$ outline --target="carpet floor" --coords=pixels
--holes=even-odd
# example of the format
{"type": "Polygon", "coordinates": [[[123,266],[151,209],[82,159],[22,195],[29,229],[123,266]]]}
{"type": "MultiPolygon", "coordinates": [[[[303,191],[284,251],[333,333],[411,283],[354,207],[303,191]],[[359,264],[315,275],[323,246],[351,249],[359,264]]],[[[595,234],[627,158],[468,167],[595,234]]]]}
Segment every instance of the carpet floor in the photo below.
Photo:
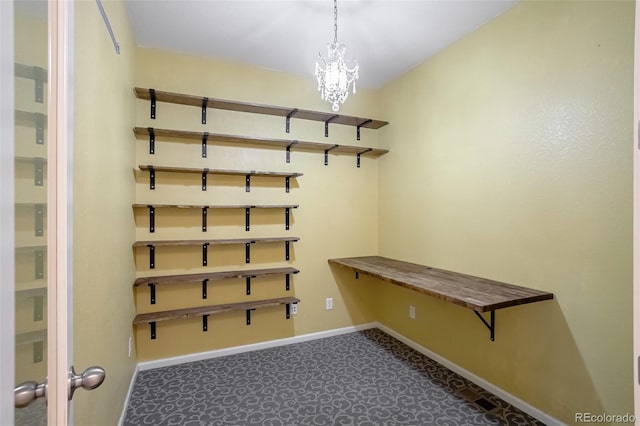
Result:
{"type": "Polygon", "coordinates": [[[543,425],[540,422],[378,329],[372,329],[295,344],[138,372],[123,425],[179,425],[184,426],[221,425],[510,425],[543,425]]]}

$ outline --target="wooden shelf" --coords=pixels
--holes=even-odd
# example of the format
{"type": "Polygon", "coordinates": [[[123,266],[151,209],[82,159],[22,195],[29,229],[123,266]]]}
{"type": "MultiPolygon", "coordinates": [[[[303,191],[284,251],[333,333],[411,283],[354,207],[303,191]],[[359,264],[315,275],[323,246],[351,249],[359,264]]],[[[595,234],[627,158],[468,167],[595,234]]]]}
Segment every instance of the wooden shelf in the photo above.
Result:
{"type": "Polygon", "coordinates": [[[360,128],[378,129],[388,124],[388,122],[366,118],[314,111],[296,108],[266,105],[219,99],[207,97],[161,91],[136,87],[134,90],[137,98],[151,101],[151,118],[156,119],[156,102],[163,102],[197,107],[201,109],[202,124],[206,124],[206,109],[210,108],[283,117],[287,119],[285,132],[289,133],[289,119],[294,118],[321,122],[325,122],[325,136],[328,136],[328,124],[331,123],[352,126],[358,128],[358,140],[360,128]]]}
{"type": "Polygon", "coordinates": [[[138,138],[147,137],[149,141],[149,154],[155,154],[155,141],[159,138],[177,139],[197,142],[202,145],[202,156],[207,157],[207,143],[224,144],[235,146],[250,146],[262,148],[279,148],[286,150],[286,163],[290,162],[290,151],[312,151],[319,152],[356,155],[359,163],[360,156],[376,158],[389,152],[388,150],[358,146],[342,145],[295,140],[264,138],[202,132],[149,128],[136,127],[132,130],[138,138]]]}
{"type": "Polygon", "coordinates": [[[208,331],[208,315],[217,315],[237,311],[245,311],[246,315],[246,325],[251,325],[251,312],[257,309],[269,308],[286,305],[285,315],[286,319],[290,319],[290,305],[295,304],[301,301],[294,297],[277,298],[228,304],[224,304],[181,309],[136,315],[133,321],[133,325],[150,324],[151,340],[156,339],[156,322],[183,319],[198,317],[202,317],[203,320],[202,327],[203,332],[208,331]]]}
{"type": "Polygon", "coordinates": [[[299,273],[299,270],[291,267],[285,267],[281,268],[259,269],[215,272],[189,274],[171,275],[147,277],[141,277],[136,279],[133,285],[135,287],[151,284],[178,284],[200,282],[205,280],[214,281],[218,281],[230,279],[244,278],[248,278],[273,275],[286,275],[299,273]]]}
{"type": "Polygon", "coordinates": [[[133,244],[133,248],[148,247],[149,251],[149,269],[155,269],[156,265],[155,256],[157,247],[166,246],[202,246],[202,266],[208,266],[208,245],[232,245],[245,244],[245,263],[249,264],[251,260],[250,251],[250,245],[257,243],[268,243],[285,242],[285,262],[290,260],[290,242],[299,241],[299,237],[264,237],[262,238],[247,238],[225,239],[178,240],[148,241],[139,241],[133,244]]]}
{"type": "Polygon", "coordinates": [[[42,342],[46,341],[47,335],[47,331],[46,329],[40,330],[29,332],[16,334],[16,345],[21,345],[34,343],[38,342],[42,342]]]}
{"type": "Polygon", "coordinates": [[[298,208],[298,205],[181,205],[159,204],[133,204],[133,208],[149,208],[149,232],[154,233],[155,231],[155,208],[162,208],[195,209],[200,209],[202,213],[202,232],[206,232],[207,226],[208,209],[245,209],[245,230],[250,231],[250,211],[253,209],[284,209],[285,213],[285,230],[289,230],[290,226],[290,210],[293,209],[298,208]]]}
{"type": "Polygon", "coordinates": [[[360,273],[438,298],[464,307],[473,310],[490,330],[492,340],[494,340],[495,324],[495,310],[518,305],[553,299],[553,294],[542,291],[477,277],[396,260],[377,256],[329,259],[330,264],[346,267],[356,272],[356,279],[360,273]],[[491,312],[491,323],[487,322],[479,313],[491,312]]]}
{"type": "Polygon", "coordinates": [[[290,178],[296,178],[304,175],[302,173],[288,172],[261,171],[249,170],[230,170],[220,169],[198,168],[176,167],[167,166],[139,165],[139,169],[143,171],[148,171],[150,175],[150,189],[155,190],[155,175],[157,172],[180,173],[196,173],[201,175],[202,183],[202,190],[206,192],[207,184],[206,176],[210,174],[224,175],[245,176],[245,182],[246,192],[250,192],[250,180],[251,176],[271,177],[285,177],[285,190],[289,193],[290,185],[290,178]]]}

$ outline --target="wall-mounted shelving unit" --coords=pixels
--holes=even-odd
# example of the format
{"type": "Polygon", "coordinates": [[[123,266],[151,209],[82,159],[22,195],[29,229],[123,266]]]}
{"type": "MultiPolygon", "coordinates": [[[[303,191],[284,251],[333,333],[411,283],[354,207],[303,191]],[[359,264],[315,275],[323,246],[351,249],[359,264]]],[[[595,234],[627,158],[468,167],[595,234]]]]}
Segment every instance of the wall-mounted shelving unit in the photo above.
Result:
{"type": "Polygon", "coordinates": [[[155,269],[156,265],[155,257],[156,253],[156,248],[166,246],[172,247],[179,246],[202,246],[202,266],[208,266],[208,247],[218,245],[245,245],[245,263],[251,263],[251,258],[250,251],[251,245],[258,243],[272,243],[285,242],[285,261],[290,260],[290,245],[292,242],[299,241],[299,237],[264,237],[262,238],[245,238],[223,239],[189,240],[175,240],[153,241],[138,241],[133,245],[134,249],[145,248],[149,248],[149,269],[155,269]]]}

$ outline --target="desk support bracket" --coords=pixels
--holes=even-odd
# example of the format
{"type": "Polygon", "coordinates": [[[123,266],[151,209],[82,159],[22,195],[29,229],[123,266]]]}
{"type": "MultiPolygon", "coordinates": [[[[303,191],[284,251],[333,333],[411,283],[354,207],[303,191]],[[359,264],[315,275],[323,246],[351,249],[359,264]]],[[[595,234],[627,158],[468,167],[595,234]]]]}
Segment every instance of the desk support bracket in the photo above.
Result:
{"type": "Polygon", "coordinates": [[[476,315],[489,330],[490,332],[490,340],[493,341],[495,340],[495,310],[490,311],[490,324],[481,314],[474,310],[475,311],[473,311],[476,315]]]}

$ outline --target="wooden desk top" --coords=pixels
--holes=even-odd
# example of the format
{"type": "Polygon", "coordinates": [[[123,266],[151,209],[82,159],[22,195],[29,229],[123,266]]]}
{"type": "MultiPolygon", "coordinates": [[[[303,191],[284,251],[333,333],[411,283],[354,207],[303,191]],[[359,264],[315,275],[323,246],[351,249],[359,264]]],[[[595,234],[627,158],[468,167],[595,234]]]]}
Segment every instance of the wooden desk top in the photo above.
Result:
{"type": "Polygon", "coordinates": [[[377,256],[345,258],[329,259],[329,263],[346,267],[360,273],[410,289],[480,312],[486,312],[518,305],[552,299],[554,294],[542,291],[463,274],[377,256]]]}

